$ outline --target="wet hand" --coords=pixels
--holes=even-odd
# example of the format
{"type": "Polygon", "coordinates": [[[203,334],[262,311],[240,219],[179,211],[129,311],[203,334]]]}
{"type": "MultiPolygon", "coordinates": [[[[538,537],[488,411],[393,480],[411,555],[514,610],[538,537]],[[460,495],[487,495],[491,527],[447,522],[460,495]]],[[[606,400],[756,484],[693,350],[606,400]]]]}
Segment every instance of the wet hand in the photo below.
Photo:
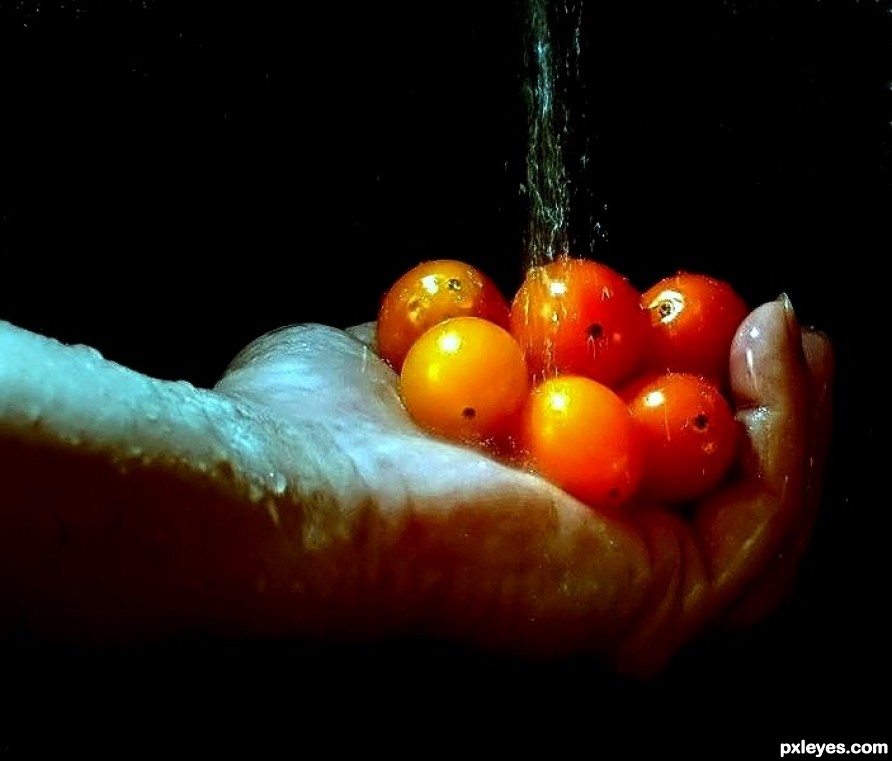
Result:
{"type": "Polygon", "coordinates": [[[623,518],[596,512],[535,475],[502,464],[478,451],[429,437],[412,423],[398,399],[396,375],[374,355],[372,325],[345,332],[314,325],[293,326],[262,337],[242,352],[213,391],[157,381],[9,326],[0,331],[0,441],[6,496],[0,508],[0,623],[54,637],[133,638],[197,630],[225,635],[362,639],[394,635],[416,635],[533,657],[595,652],[617,670],[644,675],[656,673],[677,650],[712,625],[757,622],[789,593],[814,520],[829,437],[832,349],[825,336],[801,330],[783,301],[756,308],[739,331],[731,356],[733,390],[739,418],[748,432],[739,478],[697,505],[689,518],[653,505],[638,505],[623,518]]]}

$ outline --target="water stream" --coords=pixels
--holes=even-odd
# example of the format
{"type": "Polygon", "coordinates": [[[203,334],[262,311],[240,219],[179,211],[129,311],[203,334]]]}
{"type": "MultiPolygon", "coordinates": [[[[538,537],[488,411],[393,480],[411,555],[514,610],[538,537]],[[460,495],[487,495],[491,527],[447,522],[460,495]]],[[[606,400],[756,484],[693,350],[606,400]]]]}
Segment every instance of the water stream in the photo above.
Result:
{"type": "MultiPolygon", "coordinates": [[[[570,87],[579,76],[579,61],[581,50],[581,1],[574,5],[546,0],[526,0],[524,95],[528,119],[528,135],[525,191],[528,203],[528,226],[525,243],[528,267],[547,262],[570,249],[569,224],[571,205],[571,182],[568,170],[568,139],[571,129],[568,95],[570,87]]],[[[584,164],[585,155],[576,158],[584,164]]]]}

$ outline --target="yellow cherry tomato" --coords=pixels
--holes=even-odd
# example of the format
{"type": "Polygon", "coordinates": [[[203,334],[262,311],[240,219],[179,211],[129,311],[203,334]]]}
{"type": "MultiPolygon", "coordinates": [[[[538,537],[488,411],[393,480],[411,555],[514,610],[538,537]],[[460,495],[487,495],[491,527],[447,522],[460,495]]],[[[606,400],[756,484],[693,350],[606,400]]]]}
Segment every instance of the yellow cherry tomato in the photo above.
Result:
{"type": "Polygon", "coordinates": [[[454,317],[441,322],[424,332],[411,346],[402,365],[400,388],[405,406],[415,421],[428,430],[462,442],[484,442],[508,435],[529,389],[528,372],[522,350],[507,330],[486,319],[478,317],[454,317]]]}

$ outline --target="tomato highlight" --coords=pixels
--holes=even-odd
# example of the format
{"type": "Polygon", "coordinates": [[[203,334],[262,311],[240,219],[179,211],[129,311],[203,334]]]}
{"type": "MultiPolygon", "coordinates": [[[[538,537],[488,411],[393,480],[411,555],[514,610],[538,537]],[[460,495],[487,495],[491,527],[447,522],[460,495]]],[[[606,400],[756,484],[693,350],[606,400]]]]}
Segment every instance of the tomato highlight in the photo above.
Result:
{"type": "Polygon", "coordinates": [[[736,331],[748,312],[747,305],[727,282],[699,273],[680,272],[659,281],[642,293],[641,305],[648,313],[651,332],[646,360],[647,367],[652,370],[685,372],[706,375],[722,385],[727,382],[730,347],[736,331]]]}

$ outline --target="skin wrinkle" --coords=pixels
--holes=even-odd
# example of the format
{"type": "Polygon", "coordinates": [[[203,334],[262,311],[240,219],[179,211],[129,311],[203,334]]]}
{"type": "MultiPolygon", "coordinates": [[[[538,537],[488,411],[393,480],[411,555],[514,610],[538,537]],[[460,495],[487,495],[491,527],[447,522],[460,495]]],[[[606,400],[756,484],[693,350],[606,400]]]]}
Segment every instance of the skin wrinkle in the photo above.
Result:
{"type": "MultiPolygon", "coordinates": [[[[606,540],[585,529],[585,521],[590,508],[582,507],[582,524],[567,528],[563,536],[569,544],[577,544],[582,538],[588,546],[578,552],[578,556],[591,559],[592,567],[574,568],[578,588],[588,594],[588,599],[597,600],[601,614],[605,618],[604,631],[598,633],[597,643],[588,640],[588,646],[602,648],[617,637],[645,604],[646,589],[651,579],[651,572],[646,555],[636,556],[626,555],[629,548],[606,540]],[[606,600],[600,584],[588,581],[606,578],[618,573],[624,575],[629,584],[624,595],[608,594],[606,600]],[[604,572],[598,569],[612,567],[617,559],[618,549],[623,570],[613,567],[612,571],[604,572]]],[[[544,588],[543,595],[553,594],[558,580],[544,588]]],[[[610,529],[621,535],[624,530],[618,522],[610,529]]],[[[563,613],[572,615],[573,605],[569,609],[559,608],[563,613]]],[[[582,637],[591,637],[591,633],[582,633],[582,637]]],[[[583,639],[578,646],[584,646],[587,640],[583,639]]],[[[587,599],[581,596],[576,600],[587,599]]]]}
{"type": "MultiPolygon", "coordinates": [[[[456,598],[455,592],[458,586],[450,586],[450,579],[460,578],[450,575],[450,567],[446,553],[429,539],[431,520],[423,516],[423,511],[409,498],[397,521],[391,555],[388,559],[389,570],[385,576],[387,583],[383,590],[387,604],[396,611],[407,609],[405,626],[409,634],[427,629],[426,623],[449,618],[443,612],[448,600],[456,598]]],[[[393,511],[388,511],[388,516],[392,519],[393,511]]]]}
{"type": "Polygon", "coordinates": [[[651,594],[641,607],[641,615],[621,638],[614,657],[626,672],[645,678],[659,671],[674,651],[703,628],[711,613],[711,600],[717,580],[710,578],[705,561],[706,555],[697,535],[685,522],[673,516],[650,516],[652,522],[647,533],[652,538],[649,543],[652,568],[651,594]]]}
{"type": "Polygon", "coordinates": [[[387,598],[379,592],[386,579],[390,524],[382,519],[380,506],[369,498],[351,500],[347,509],[333,511],[330,494],[320,493],[313,498],[313,512],[319,517],[314,526],[312,535],[304,531],[305,546],[296,542],[288,548],[295,565],[304,570],[293,570],[293,590],[300,593],[300,598],[286,603],[282,610],[299,612],[304,605],[316,609],[319,622],[308,627],[298,620],[285,634],[301,634],[341,641],[354,641],[369,637],[379,637],[400,631],[403,627],[399,609],[387,604],[387,598]],[[337,522],[333,524],[331,518],[337,514],[337,522]]]}
{"type": "MultiPolygon", "coordinates": [[[[350,542],[360,563],[357,585],[357,594],[368,613],[368,620],[375,620],[376,635],[391,633],[410,633],[418,627],[413,621],[430,617],[432,611],[442,607],[442,600],[450,598],[454,590],[448,587],[449,575],[440,564],[431,560],[436,542],[430,542],[426,537],[427,511],[420,508],[409,495],[408,488],[398,470],[390,466],[387,455],[375,452],[374,456],[382,467],[373,469],[353,458],[357,473],[375,474],[375,480],[387,483],[387,491],[377,500],[367,500],[353,517],[353,535],[350,542]]],[[[359,448],[365,456],[373,448],[359,448]]],[[[366,482],[373,492],[375,484],[366,482]]]]}
{"type": "MultiPolygon", "coordinates": [[[[659,667],[643,661],[640,653],[648,651],[648,642],[658,641],[658,633],[662,628],[677,593],[679,582],[678,570],[679,555],[677,539],[674,532],[663,532],[660,517],[656,515],[653,523],[642,525],[648,551],[649,569],[648,590],[637,610],[611,650],[609,657],[623,671],[641,676],[645,676],[659,667]],[[667,533],[671,542],[666,542],[667,533]]],[[[644,660],[654,660],[661,664],[663,658],[651,652],[644,660]]]]}
{"type": "Polygon", "coordinates": [[[374,590],[382,588],[388,585],[393,586],[392,580],[388,576],[388,567],[385,554],[381,550],[386,541],[386,533],[379,517],[379,511],[371,500],[365,500],[355,512],[351,542],[357,549],[357,555],[360,560],[356,597],[363,601],[374,597],[374,590]]]}
{"type": "MultiPolygon", "coordinates": [[[[463,566],[460,543],[464,541],[476,542],[474,521],[470,524],[447,516],[442,526],[431,522],[428,516],[415,526],[423,537],[428,531],[435,544],[438,536],[463,537],[449,545],[434,556],[422,550],[421,562],[427,561],[432,564],[436,580],[454,578],[453,587],[444,582],[434,590],[428,603],[428,611],[438,617],[435,630],[451,632],[452,637],[464,638],[470,636],[482,644],[521,652],[537,641],[541,644],[548,635],[564,643],[562,649],[574,646],[567,639],[567,633],[557,636],[554,627],[565,628],[561,623],[565,616],[573,614],[561,602],[563,595],[557,596],[561,570],[552,566],[548,549],[544,547],[539,562],[521,568],[503,565],[512,556],[511,545],[522,541],[533,547],[541,531],[526,529],[524,537],[506,536],[504,530],[497,531],[485,553],[488,562],[484,568],[463,566]],[[508,573],[519,575],[512,589],[494,587],[489,580],[508,573]],[[442,591],[442,599],[440,605],[432,598],[442,591]],[[457,606],[461,607],[461,615],[452,611],[457,606]]],[[[412,543],[417,547],[426,548],[426,543],[416,535],[412,543]]],[[[579,568],[574,570],[578,579],[584,577],[579,568]]],[[[497,526],[504,527],[506,523],[500,516],[497,526]]],[[[485,519],[480,530],[487,531],[485,519]]],[[[463,512],[460,506],[456,511],[460,517],[463,512]]],[[[577,633],[573,642],[580,644],[577,633]]]]}
{"type": "Polygon", "coordinates": [[[676,647],[680,647],[686,639],[691,637],[704,626],[707,618],[708,598],[712,582],[707,570],[706,557],[699,535],[686,526],[683,536],[681,563],[682,582],[679,609],[679,615],[682,621],[679,634],[676,638],[676,647]]]}
{"type": "MultiPolygon", "coordinates": [[[[290,463],[298,461],[304,465],[312,464],[315,478],[305,477],[300,484],[286,483],[286,490],[293,492],[285,502],[292,514],[302,513],[301,527],[297,535],[301,537],[299,545],[313,551],[323,550],[328,544],[344,537],[347,531],[337,527],[344,515],[337,508],[339,503],[327,495],[335,484],[331,478],[321,475],[333,467],[333,458],[340,452],[321,424],[310,421],[300,433],[293,427],[273,417],[257,406],[247,391],[230,395],[240,401],[243,412],[238,428],[250,426],[260,428],[255,437],[257,441],[275,441],[277,446],[266,447],[271,451],[282,451],[277,459],[271,463],[272,471],[287,473],[290,463]],[[313,451],[297,444],[310,435],[314,441],[313,451]]],[[[348,473],[342,482],[350,483],[352,477],[359,477],[355,470],[351,471],[347,458],[339,458],[340,471],[348,473]]],[[[280,496],[267,485],[258,501],[265,499],[277,500],[280,496]]]]}
{"type": "MultiPolygon", "coordinates": [[[[502,576],[502,582],[496,586],[492,604],[496,608],[509,611],[514,610],[523,611],[525,601],[532,601],[533,612],[542,606],[543,594],[560,587],[546,584],[547,591],[541,589],[542,579],[551,579],[553,565],[550,559],[551,555],[546,545],[541,550],[541,554],[526,563],[522,555],[517,565],[502,576]]],[[[559,523],[557,511],[552,509],[546,522],[549,529],[559,523]]],[[[530,625],[537,624],[537,616],[535,612],[527,615],[530,625]]],[[[529,536],[526,542],[535,547],[535,536],[529,536]]],[[[495,548],[493,554],[497,554],[499,548],[495,548]]]]}

